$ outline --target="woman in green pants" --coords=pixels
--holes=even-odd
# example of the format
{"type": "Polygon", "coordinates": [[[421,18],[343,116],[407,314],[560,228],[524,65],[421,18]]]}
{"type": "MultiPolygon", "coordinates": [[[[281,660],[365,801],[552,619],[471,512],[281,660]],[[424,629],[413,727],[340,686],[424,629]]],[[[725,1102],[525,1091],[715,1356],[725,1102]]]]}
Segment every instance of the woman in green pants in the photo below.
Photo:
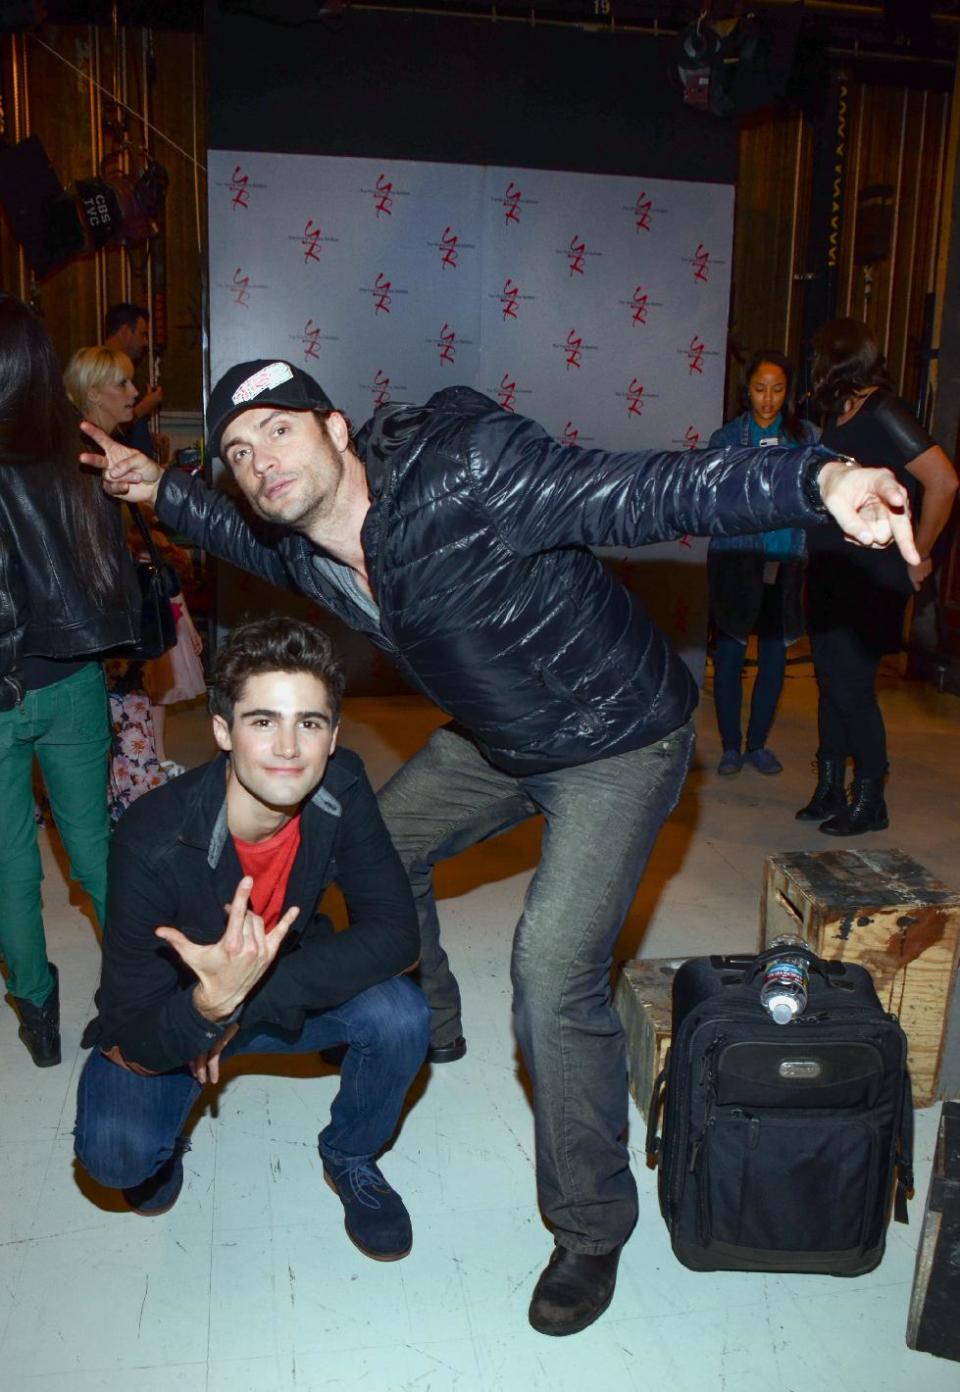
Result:
{"type": "Polygon", "coordinates": [[[108,834],[106,779],[110,734],[100,652],[136,640],[139,624],[139,589],[126,548],[121,512],[77,463],[81,439],[50,340],[34,311],[14,297],[0,293],[0,809],[0,951],[6,963],[8,992],[20,1017],[20,1036],[38,1067],[60,1062],[58,976],[47,957],[40,896],[42,870],[33,811],[32,763],[37,758],[73,876],[86,888],[102,923],[105,905],[108,834]]]}

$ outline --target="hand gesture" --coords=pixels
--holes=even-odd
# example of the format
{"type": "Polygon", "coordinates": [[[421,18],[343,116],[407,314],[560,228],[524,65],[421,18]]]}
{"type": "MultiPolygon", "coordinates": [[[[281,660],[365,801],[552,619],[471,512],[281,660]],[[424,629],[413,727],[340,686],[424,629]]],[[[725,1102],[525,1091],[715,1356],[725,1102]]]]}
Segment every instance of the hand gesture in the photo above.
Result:
{"type": "Polygon", "coordinates": [[[898,483],[890,470],[849,466],[839,461],[830,461],[819,471],[818,482],[823,502],[849,541],[857,545],[872,548],[884,548],[894,541],[909,566],[920,565],[920,557],[915,544],[906,489],[898,483]]]}
{"type": "Polygon", "coordinates": [[[203,1085],[208,1082],[214,1085],[219,1082],[220,1056],[239,1029],[239,1024],[235,1022],[227,1026],[223,1036],[207,1051],[199,1055],[188,1064],[190,1071],[197,1082],[203,1085]]]}
{"type": "Polygon", "coordinates": [[[103,454],[83,453],[79,456],[81,462],[99,469],[103,472],[103,487],[108,494],[125,497],[131,503],[155,503],[158,485],[163,472],[160,466],[143,454],[124,443],[114,439],[91,422],[81,421],[80,429],[102,448],[103,454]]]}
{"type": "Polygon", "coordinates": [[[918,565],[908,565],[907,569],[914,591],[917,592],[923,587],[924,582],[933,570],[933,565],[932,561],[929,557],[925,560],[921,560],[918,565]]]}
{"type": "Polygon", "coordinates": [[[136,407],[136,413],[138,417],[153,414],[161,406],[163,399],[163,389],[158,385],[148,385],[136,407]]]}
{"type": "Polygon", "coordinates": [[[227,1017],[242,1004],[253,988],[273,963],[287,931],[299,913],[298,907],[290,908],[269,934],[265,933],[262,917],[248,910],[249,897],[253,886],[253,879],[245,876],[240,882],[233,899],[227,907],[227,924],[224,934],[217,943],[205,945],[195,943],[174,927],[160,926],[154,932],[175,950],[183,961],[198,977],[198,985],[194,991],[194,1004],[201,1015],[213,1022],[227,1017]]]}

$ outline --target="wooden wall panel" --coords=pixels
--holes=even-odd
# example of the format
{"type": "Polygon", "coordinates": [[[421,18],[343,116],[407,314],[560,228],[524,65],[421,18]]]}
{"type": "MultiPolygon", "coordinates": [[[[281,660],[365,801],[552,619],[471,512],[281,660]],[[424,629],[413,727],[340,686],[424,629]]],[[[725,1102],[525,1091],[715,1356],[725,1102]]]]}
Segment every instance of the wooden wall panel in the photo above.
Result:
{"type": "MultiPolygon", "coordinates": [[[[196,200],[200,200],[200,243],[205,247],[205,61],[201,36],[167,31],[152,35],[152,55],[145,81],[143,30],[47,25],[33,34],[0,40],[0,69],[8,140],[38,135],[62,184],[97,173],[105,146],[103,116],[110,117],[115,94],[138,114],[126,113],[127,163],[135,175],[143,166],[145,148],[165,166],[171,179],[167,196],[166,249],[169,337],[161,368],[165,410],[196,411],[201,404],[200,289],[203,255],[198,240],[196,200]],[[13,98],[15,70],[20,93],[18,130],[14,128],[13,98]],[[162,138],[142,125],[145,87],[147,109],[162,138]],[[191,157],[195,144],[201,168],[196,171],[191,157]]],[[[119,300],[149,303],[149,259],[146,247],[107,249],[78,257],[36,285],[28,275],[25,292],[40,310],[64,364],[76,348],[100,341],[103,309],[119,300]]],[[[0,280],[5,288],[22,293],[19,254],[5,219],[0,215],[0,280]]],[[[146,364],[137,379],[146,379],[146,364]]]]}
{"type": "Polygon", "coordinates": [[[728,416],[740,409],[741,364],[759,347],[774,347],[790,353],[798,332],[800,287],[793,277],[805,258],[811,154],[810,135],[798,111],[772,117],[768,114],[741,124],[740,159],[735,225],[733,286],[726,403],[728,416]]]}
{"type": "Polygon", "coordinates": [[[915,402],[921,377],[921,354],[926,298],[933,287],[948,98],[945,94],[856,84],[852,93],[856,110],[848,175],[841,257],[843,291],[837,311],[867,321],[883,345],[895,384],[909,402],[915,402]],[[884,184],[893,187],[893,232],[889,259],[869,269],[855,265],[857,199],[863,188],[884,184]]]}
{"type": "MultiPolygon", "coordinates": [[[[837,312],[867,320],[884,345],[896,386],[912,404],[916,402],[922,367],[921,354],[926,298],[934,286],[949,97],[943,93],[868,85],[849,80],[846,182],[839,250],[837,312]],[[855,263],[857,198],[862,189],[878,183],[893,186],[895,222],[890,257],[867,273],[855,263]]],[[[734,277],[726,402],[728,415],[739,409],[740,361],[758,346],[777,346],[797,361],[809,346],[800,342],[800,309],[804,282],[795,278],[804,266],[809,222],[809,192],[814,156],[809,126],[797,112],[772,117],[767,113],[742,124],[735,232],[734,277]]]]}
{"type": "Polygon", "coordinates": [[[207,240],[206,209],[206,89],[204,48],[201,36],[158,32],[155,36],[157,72],[153,121],[184,153],[154,139],[155,156],[164,164],[170,177],[166,212],[168,328],[168,345],[163,364],[162,380],[166,403],[182,409],[200,409],[201,397],[201,342],[202,308],[201,282],[205,264],[207,240]],[[193,164],[194,145],[199,166],[193,164]]]}

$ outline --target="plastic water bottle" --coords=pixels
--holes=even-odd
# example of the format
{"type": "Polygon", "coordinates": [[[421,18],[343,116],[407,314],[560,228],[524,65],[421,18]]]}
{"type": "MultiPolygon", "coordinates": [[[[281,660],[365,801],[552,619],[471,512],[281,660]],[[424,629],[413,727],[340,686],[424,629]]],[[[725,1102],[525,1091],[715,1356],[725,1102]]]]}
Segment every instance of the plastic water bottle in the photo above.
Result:
{"type": "Polygon", "coordinates": [[[759,998],[773,1020],[779,1024],[789,1024],[806,1009],[809,979],[807,958],[790,950],[799,947],[809,947],[803,938],[792,935],[784,935],[775,939],[769,946],[782,950],[766,964],[759,998]]]}

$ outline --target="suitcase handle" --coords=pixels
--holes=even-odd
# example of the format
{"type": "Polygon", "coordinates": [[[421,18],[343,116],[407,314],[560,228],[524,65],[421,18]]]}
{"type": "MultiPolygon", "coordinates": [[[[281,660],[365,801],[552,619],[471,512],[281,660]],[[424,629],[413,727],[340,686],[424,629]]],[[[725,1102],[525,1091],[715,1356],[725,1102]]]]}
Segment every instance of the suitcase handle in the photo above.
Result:
{"type": "Polygon", "coordinates": [[[781,946],[768,948],[751,959],[752,967],[746,976],[746,981],[753,981],[763,970],[768,963],[781,957],[785,954],[803,955],[807,960],[810,971],[819,975],[830,985],[838,985],[836,978],[843,976],[844,967],[842,962],[828,962],[817,955],[812,948],[802,945],[791,945],[788,949],[781,946]]]}
{"type": "Polygon", "coordinates": [[[661,1138],[657,1133],[657,1127],[665,1088],[667,1071],[665,1066],[658,1074],[652,1089],[648,1110],[646,1141],[646,1159],[648,1168],[655,1168],[659,1162],[659,1158],[661,1146],[661,1138]]]}

